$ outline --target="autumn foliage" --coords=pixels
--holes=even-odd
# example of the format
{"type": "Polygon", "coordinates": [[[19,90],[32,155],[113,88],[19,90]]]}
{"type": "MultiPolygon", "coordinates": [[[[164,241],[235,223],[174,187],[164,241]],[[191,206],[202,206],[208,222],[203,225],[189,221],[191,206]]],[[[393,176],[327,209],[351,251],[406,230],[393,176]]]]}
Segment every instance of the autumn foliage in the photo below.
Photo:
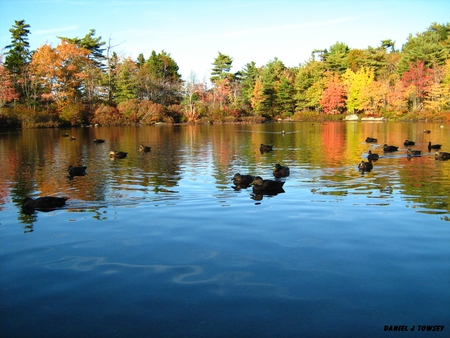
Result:
{"type": "Polygon", "coordinates": [[[194,73],[184,81],[178,71],[178,65],[166,51],[154,52],[146,59],[141,53],[136,60],[128,56],[119,56],[108,47],[107,55],[101,37],[94,37],[96,30],[92,30],[83,38],[62,38],[57,47],[45,43],[34,51],[30,51],[26,42],[29,26],[23,21],[16,21],[12,44],[6,47],[5,62],[0,56],[0,109],[4,107],[3,114],[8,114],[9,125],[36,126],[67,124],[74,125],[93,123],[108,125],[147,125],[159,122],[231,122],[260,121],[266,119],[292,119],[310,116],[321,118],[342,118],[347,114],[357,114],[363,116],[385,116],[395,118],[446,118],[450,109],[450,25],[433,24],[424,32],[409,36],[401,51],[395,49],[395,41],[382,40],[380,46],[363,49],[352,49],[343,42],[337,42],[329,48],[314,50],[309,60],[297,67],[286,67],[282,61],[276,58],[259,67],[252,60],[239,72],[231,73],[233,58],[220,52],[214,61],[209,84],[206,80],[198,81],[194,73]]]}

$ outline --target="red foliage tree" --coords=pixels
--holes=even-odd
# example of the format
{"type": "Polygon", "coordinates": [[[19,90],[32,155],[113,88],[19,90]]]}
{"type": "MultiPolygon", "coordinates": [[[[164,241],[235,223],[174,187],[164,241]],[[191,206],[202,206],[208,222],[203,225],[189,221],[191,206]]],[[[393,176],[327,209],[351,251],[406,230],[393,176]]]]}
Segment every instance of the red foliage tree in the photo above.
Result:
{"type": "Polygon", "coordinates": [[[413,104],[413,109],[418,109],[430,87],[433,83],[433,70],[425,67],[423,61],[418,61],[415,63],[410,63],[409,70],[402,75],[402,81],[405,85],[405,87],[409,87],[411,92],[410,98],[413,104]]]}
{"type": "Polygon", "coordinates": [[[11,76],[9,72],[6,68],[3,63],[0,63],[0,109],[8,102],[12,101],[19,98],[18,94],[15,90],[13,86],[11,76]]]}
{"type": "Polygon", "coordinates": [[[328,114],[332,114],[341,113],[345,105],[345,98],[346,94],[341,80],[338,74],[333,75],[328,77],[328,82],[326,85],[326,89],[323,91],[322,96],[320,103],[324,110],[328,114]]]}

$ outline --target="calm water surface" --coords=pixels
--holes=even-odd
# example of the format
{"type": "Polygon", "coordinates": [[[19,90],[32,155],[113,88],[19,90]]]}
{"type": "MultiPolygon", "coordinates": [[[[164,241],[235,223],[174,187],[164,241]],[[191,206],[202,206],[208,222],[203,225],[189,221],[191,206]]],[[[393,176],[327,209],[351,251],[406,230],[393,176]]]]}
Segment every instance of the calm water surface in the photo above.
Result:
{"type": "Polygon", "coordinates": [[[406,325],[415,331],[400,334],[409,337],[449,337],[450,328],[450,161],[436,161],[426,147],[429,141],[443,145],[442,151],[450,151],[450,124],[418,123],[304,123],[248,125],[158,126],[133,128],[100,128],[6,131],[0,132],[0,269],[1,303],[0,336],[5,337],[368,337],[400,336],[399,332],[384,332],[384,325],[406,325]],[[234,190],[231,179],[236,172],[271,178],[275,162],[290,166],[291,175],[283,179],[285,192],[275,196],[253,195],[251,188],[234,190]],[[49,212],[23,213],[19,205],[25,196],[37,197],[46,195],[70,197],[65,208],[49,212]],[[370,173],[360,174],[357,164],[366,157],[369,148],[381,156],[370,173]],[[87,176],[70,178],[67,172],[68,165],[87,165],[87,176]],[[422,157],[407,158],[405,139],[417,141],[413,148],[422,150],[422,157]],[[417,332],[417,325],[445,325],[443,332],[417,332]],[[128,152],[128,158],[112,160],[107,155],[111,148],[128,152]],[[385,154],[381,151],[384,143],[400,146],[398,152],[385,154]],[[261,154],[258,147],[262,143],[274,145],[274,152],[261,154]],[[139,153],[140,143],[153,147],[150,153],[139,153]],[[379,139],[375,144],[365,142],[367,135],[379,139]],[[106,138],[105,144],[93,144],[93,138],[106,138]],[[62,137],[64,131],[77,140],[62,137]]]}

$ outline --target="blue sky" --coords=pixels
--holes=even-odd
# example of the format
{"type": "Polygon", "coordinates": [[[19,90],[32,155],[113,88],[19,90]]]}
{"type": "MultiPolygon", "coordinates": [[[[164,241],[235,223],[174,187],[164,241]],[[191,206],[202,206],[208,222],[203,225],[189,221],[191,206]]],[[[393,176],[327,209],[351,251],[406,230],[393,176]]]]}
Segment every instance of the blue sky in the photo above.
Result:
{"type": "Polygon", "coordinates": [[[297,66],[307,61],[314,49],[328,48],[336,42],[344,42],[351,48],[363,48],[379,46],[382,39],[396,40],[396,48],[400,49],[409,35],[425,31],[432,22],[445,23],[450,21],[450,0],[368,0],[327,1],[283,0],[274,1],[254,0],[228,0],[216,1],[212,0],[158,1],[128,0],[0,0],[0,48],[10,44],[11,36],[9,30],[16,20],[23,20],[30,25],[29,41],[32,50],[47,42],[55,46],[60,42],[55,36],[84,37],[92,27],[104,41],[109,42],[118,55],[136,58],[140,52],[148,59],[153,49],[157,52],[164,50],[171,55],[180,68],[180,72],[185,80],[193,71],[199,80],[210,77],[211,64],[220,52],[233,58],[233,72],[237,72],[247,63],[253,61],[260,67],[276,57],[289,67],[297,66]]]}

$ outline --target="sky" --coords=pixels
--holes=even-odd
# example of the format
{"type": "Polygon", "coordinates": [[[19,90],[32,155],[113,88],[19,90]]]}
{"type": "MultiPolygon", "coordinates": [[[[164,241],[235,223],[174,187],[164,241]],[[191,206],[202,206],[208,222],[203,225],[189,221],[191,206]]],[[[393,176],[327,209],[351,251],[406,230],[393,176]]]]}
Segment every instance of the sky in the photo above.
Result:
{"type": "Polygon", "coordinates": [[[146,59],[154,52],[166,51],[179,66],[179,72],[185,80],[193,74],[198,81],[209,79],[213,63],[219,52],[229,56],[233,59],[231,72],[237,72],[253,60],[259,68],[276,58],[289,67],[296,67],[308,61],[313,50],[328,48],[337,42],[342,42],[353,48],[378,47],[382,39],[394,40],[396,49],[401,49],[410,34],[422,33],[434,22],[445,24],[450,22],[450,0],[315,0],[311,1],[303,0],[160,0],[0,0],[0,51],[11,42],[10,30],[16,21],[23,20],[30,25],[28,39],[31,49],[35,50],[45,43],[56,47],[59,43],[57,36],[82,38],[92,29],[120,56],[136,59],[141,52],[146,59]]]}

